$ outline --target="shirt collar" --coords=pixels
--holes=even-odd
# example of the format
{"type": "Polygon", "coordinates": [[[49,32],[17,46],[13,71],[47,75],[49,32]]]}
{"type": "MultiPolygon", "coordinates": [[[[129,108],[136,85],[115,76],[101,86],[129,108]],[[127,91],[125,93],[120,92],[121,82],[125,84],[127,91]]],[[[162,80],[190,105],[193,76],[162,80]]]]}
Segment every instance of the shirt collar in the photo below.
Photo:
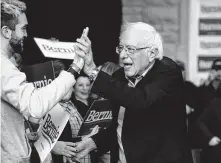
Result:
{"type": "Polygon", "coordinates": [[[137,83],[150,71],[150,68],[151,70],[153,66],[155,62],[155,60],[152,64],[151,62],[151,65],[144,71],[142,75],[135,77],[131,78],[126,76],[125,77],[129,82],[131,84],[134,86],[136,86],[137,83]]]}

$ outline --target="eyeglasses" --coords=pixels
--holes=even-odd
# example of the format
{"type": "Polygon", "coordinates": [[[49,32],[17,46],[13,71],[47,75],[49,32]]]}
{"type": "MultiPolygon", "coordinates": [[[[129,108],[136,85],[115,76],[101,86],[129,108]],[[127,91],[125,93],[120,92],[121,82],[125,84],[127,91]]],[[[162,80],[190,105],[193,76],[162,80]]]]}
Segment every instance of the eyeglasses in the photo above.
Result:
{"type": "Polygon", "coordinates": [[[126,53],[130,55],[134,55],[134,53],[138,51],[143,49],[150,48],[150,47],[136,48],[137,47],[128,46],[124,46],[120,45],[116,47],[116,52],[117,54],[121,54],[121,53],[124,49],[126,53]]]}

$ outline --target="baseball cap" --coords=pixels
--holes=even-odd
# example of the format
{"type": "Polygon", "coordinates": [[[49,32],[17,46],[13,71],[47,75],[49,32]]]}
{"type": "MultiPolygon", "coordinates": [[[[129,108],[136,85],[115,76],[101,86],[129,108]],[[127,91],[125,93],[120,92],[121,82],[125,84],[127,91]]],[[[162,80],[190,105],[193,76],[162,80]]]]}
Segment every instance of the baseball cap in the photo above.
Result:
{"type": "Polygon", "coordinates": [[[214,70],[221,70],[221,58],[217,59],[216,58],[213,62],[211,69],[214,70]]]}

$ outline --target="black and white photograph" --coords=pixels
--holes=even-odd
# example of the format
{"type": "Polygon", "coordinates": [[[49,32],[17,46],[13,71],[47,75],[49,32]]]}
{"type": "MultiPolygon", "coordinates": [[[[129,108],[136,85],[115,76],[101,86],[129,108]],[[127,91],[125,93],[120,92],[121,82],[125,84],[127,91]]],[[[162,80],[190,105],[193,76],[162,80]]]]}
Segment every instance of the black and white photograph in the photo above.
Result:
{"type": "Polygon", "coordinates": [[[0,71],[1,75],[1,124],[0,136],[1,146],[0,163],[221,163],[221,0],[89,0],[1,0],[1,53],[0,57],[1,65],[0,71]]]}

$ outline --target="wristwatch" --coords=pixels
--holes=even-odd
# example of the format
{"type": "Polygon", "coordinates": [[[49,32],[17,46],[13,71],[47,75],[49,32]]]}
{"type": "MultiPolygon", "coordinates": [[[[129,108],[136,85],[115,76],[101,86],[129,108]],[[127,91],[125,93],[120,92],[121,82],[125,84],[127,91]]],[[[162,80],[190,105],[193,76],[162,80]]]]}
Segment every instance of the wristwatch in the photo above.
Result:
{"type": "Polygon", "coordinates": [[[80,74],[81,69],[76,65],[76,64],[72,63],[67,71],[74,75],[76,79],[80,74]]]}
{"type": "Polygon", "coordinates": [[[89,75],[89,79],[90,81],[94,81],[96,78],[100,70],[98,68],[94,68],[96,69],[93,69],[89,75]]]}

